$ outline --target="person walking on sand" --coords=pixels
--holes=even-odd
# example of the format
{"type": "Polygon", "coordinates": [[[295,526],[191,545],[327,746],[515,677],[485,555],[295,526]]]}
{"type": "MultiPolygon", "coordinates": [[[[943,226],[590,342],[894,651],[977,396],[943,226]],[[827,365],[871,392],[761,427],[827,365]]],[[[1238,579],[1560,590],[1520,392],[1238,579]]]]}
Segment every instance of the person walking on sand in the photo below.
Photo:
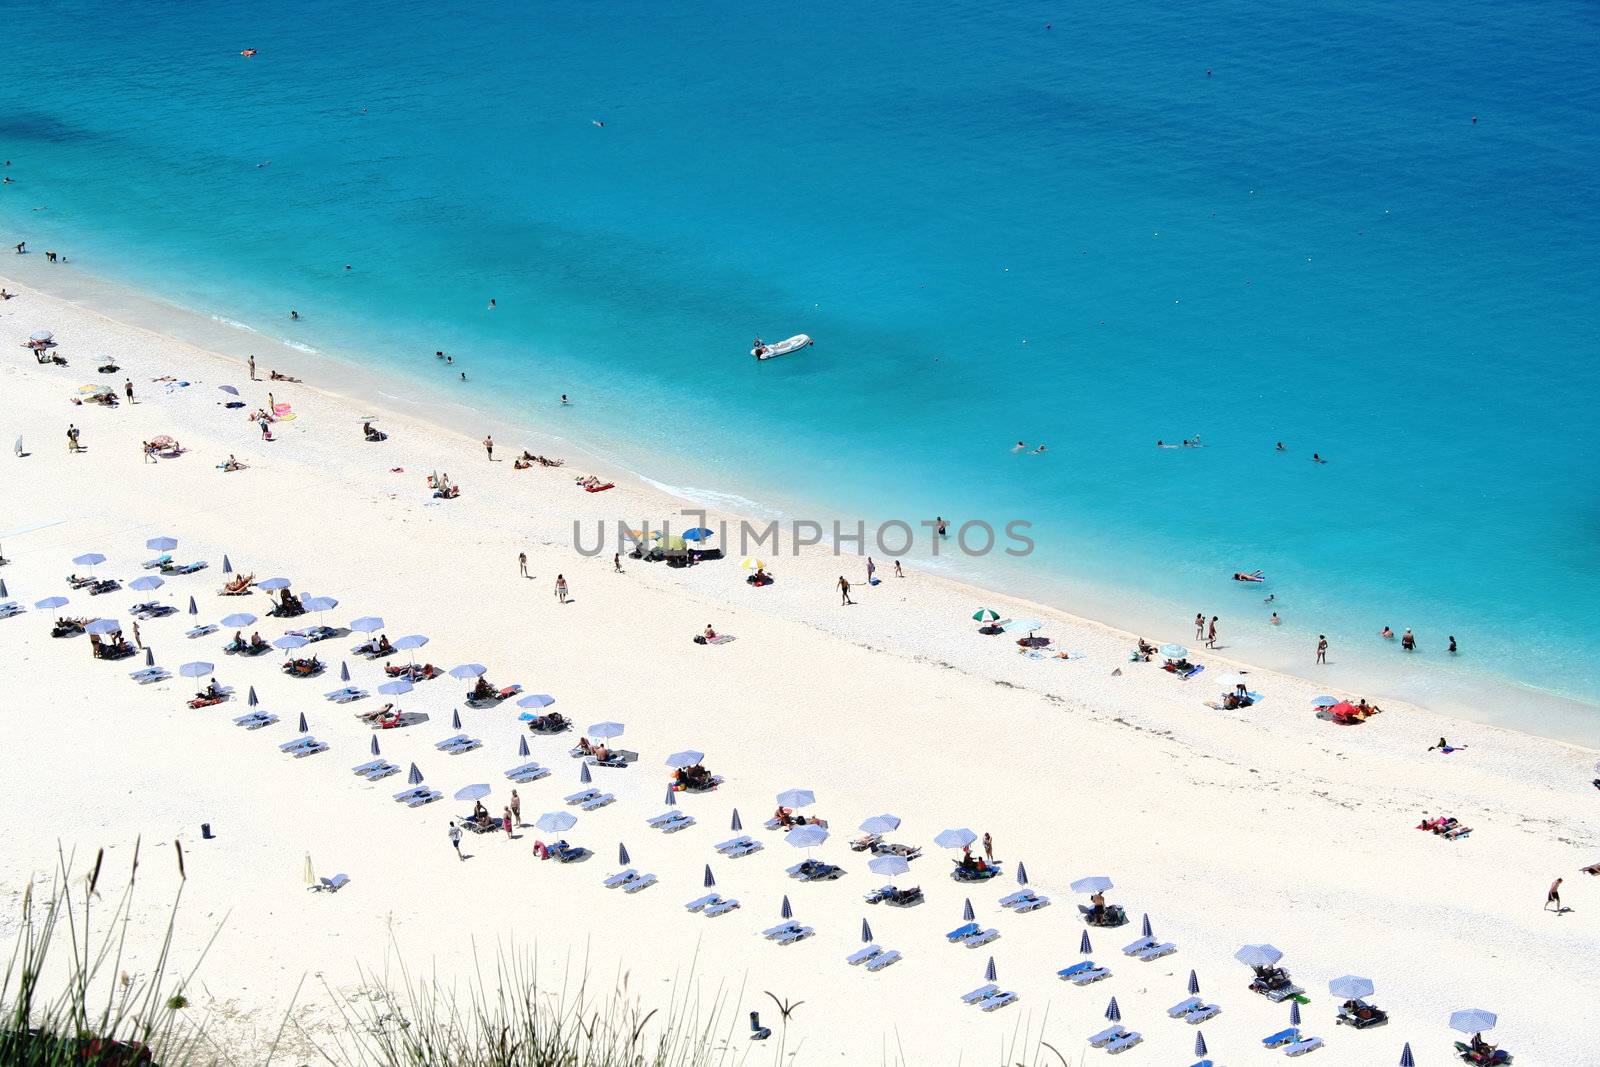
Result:
{"type": "Polygon", "coordinates": [[[987,863],[993,864],[994,860],[992,836],[986,831],[983,836],[982,841],[983,849],[987,863]]]}
{"type": "Polygon", "coordinates": [[[1215,649],[1216,645],[1218,616],[1213,616],[1210,621],[1205,643],[1208,648],[1215,649]]]}
{"type": "Polygon", "coordinates": [[[74,424],[69,423],[67,434],[69,452],[76,453],[81,452],[82,448],[80,442],[80,433],[74,424]]]}
{"type": "Polygon", "coordinates": [[[255,358],[252,354],[248,356],[247,362],[249,377],[251,381],[257,380],[256,363],[255,358]]]}
{"type": "Polygon", "coordinates": [[[899,559],[895,559],[894,564],[894,573],[897,578],[903,578],[904,574],[899,559]]]}
{"type": "Polygon", "coordinates": [[[620,560],[620,552],[614,552],[613,561],[614,573],[623,573],[623,569],[620,560]]]}
{"type": "Polygon", "coordinates": [[[1328,646],[1328,642],[1325,635],[1319,635],[1318,643],[1316,649],[1316,663],[1321,664],[1326,664],[1326,657],[1328,646]]]}
{"type": "Polygon", "coordinates": [[[568,599],[568,584],[563,575],[558,574],[555,584],[554,591],[559,603],[565,604],[568,599]]]}
{"type": "Polygon", "coordinates": [[[131,378],[125,379],[124,388],[126,400],[130,404],[134,403],[134,389],[132,385],[131,378]]]}
{"type": "Polygon", "coordinates": [[[1563,882],[1563,878],[1558,877],[1549,888],[1545,905],[1545,910],[1548,910],[1551,903],[1555,903],[1555,909],[1558,915],[1562,912],[1559,889],[1563,882]]]}
{"type": "Polygon", "coordinates": [[[846,606],[854,604],[849,595],[851,587],[847,578],[841,575],[838,580],[837,587],[841,593],[841,606],[846,606]]]}
{"type": "Polygon", "coordinates": [[[461,842],[462,832],[456,820],[451,820],[449,826],[448,835],[452,845],[455,850],[459,860],[464,860],[465,858],[461,851],[461,842]]]}
{"type": "Polygon", "coordinates": [[[867,584],[870,586],[874,584],[874,578],[876,567],[872,557],[868,555],[866,563],[867,584]]]}
{"type": "Polygon", "coordinates": [[[527,563],[527,557],[525,551],[519,553],[518,558],[520,577],[529,578],[527,563]]]}
{"type": "Polygon", "coordinates": [[[504,809],[501,821],[503,829],[508,839],[511,839],[513,835],[513,815],[509,806],[504,809]]]}
{"type": "Polygon", "coordinates": [[[143,462],[148,464],[157,462],[152,445],[147,441],[142,441],[143,462]]]}
{"type": "Polygon", "coordinates": [[[516,789],[511,791],[510,808],[513,820],[518,827],[522,826],[520,798],[516,789]]]}
{"type": "Polygon", "coordinates": [[[492,462],[493,460],[493,446],[492,436],[486,435],[483,442],[488,458],[492,462]]]}

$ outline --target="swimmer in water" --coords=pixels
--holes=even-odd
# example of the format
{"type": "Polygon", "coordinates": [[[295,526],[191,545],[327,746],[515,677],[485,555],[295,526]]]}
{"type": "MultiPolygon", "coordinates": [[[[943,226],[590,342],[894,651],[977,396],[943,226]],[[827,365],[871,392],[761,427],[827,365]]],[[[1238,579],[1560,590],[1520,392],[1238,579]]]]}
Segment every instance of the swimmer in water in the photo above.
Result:
{"type": "Polygon", "coordinates": [[[1271,603],[1275,601],[1275,594],[1270,594],[1264,599],[1263,603],[1271,603]]]}
{"type": "Polygon", "coordinates": [[[1273,612],[1269,620],[1271,625],[1280,625],[1281,621],[1277,613],[1273,612]]]}
{"type": "Polygon", "coordinates": [[[1024,451],[1027,447],[1024,441],[1019,440],[1011,450],[1013,454],[1024,451]]]}
{"type": "Polygon", "coordinates": [[[497,306],[497,303],[495,299],[491,298],[488,304],[488,310],[495,310],[497,306]]]}
{"type": "Polygon", "coordinates": [[[1327,461],[1322,458],[1319,453],[1314,453],[1312,458],[1314,463],[1325,464],[1327,461]]]}
{"type": "Polygon", "coordinates": [[[1285,452],[1287,451],[1286,447],[1283,442],[1279,441],[1276,445],[1275,450],[1279,452],[1285,452]]]}
{"type": "Polygon", "coordinates": [[[1386,625],[1380,632],[1380,637],[1387,639],[1392,640],[1395,636],[1392,630],[1389,626],[1386,625]]]}
{"type": "Polygon", "coordinates": [[[298,311],[294,309],[291,309],[290,316],[291,320],[298,320],[299,318],[298,311]]]}
{"type": "Polygon", "coordinates": [[[562,394],[560,400],[560,404],[563,406],[570,406],[570,401],[567,394],[562,394]]]}
{"type": "Polygon", "coordinates": [[[445,359],[445,353],[441,350],[436,350],[436,359],[445,359]]]}
{"type": "Polygon", "coordinates": [[[468,379],[464,371],[460,373],[460,380],[464,382],[468,379]]]}
{"type": "Polygon", "coordinates": [[[592,124],[597,128],[603,128],[605,124],[602,120],[595,119],[591,120],[592,124]]]}
{"type": "Polygon", "coordinates": [[[351,264],[348,263],[344,265],[344,271],[350,271],[352,268],[351,264]]]}
{"type": "Polygon", "coordinates": [[[453,356],[447,355],[444,357],[447,365],[453,365],[453,356]]]}
{"type": "Polygon", "coordinates": [[[1044,444],[1040,444],[1037,448],[1028,453],[1030,455],[1039,455],[1046,452],[1046,447],[1044,444]]]}

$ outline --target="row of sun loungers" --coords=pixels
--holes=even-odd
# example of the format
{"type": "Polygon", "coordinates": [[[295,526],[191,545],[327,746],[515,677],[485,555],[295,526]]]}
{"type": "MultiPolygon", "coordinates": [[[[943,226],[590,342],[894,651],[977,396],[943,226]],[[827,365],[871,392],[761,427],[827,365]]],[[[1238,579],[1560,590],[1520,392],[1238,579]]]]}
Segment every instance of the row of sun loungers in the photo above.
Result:
{"type": "Polygon", "coordinates": [[[1171,943],[1158,943],[1154,937],[1147,937],[1139,940],[1127,946],[1123,950],[1125,954],[1148,962],[1170,954],[1176,951],[1176,946],[1171,943]]]}
{"type": "Polygon", "coordinates": [[[1111,976],[1111,971],[1105,968],[1097,966],[1092,960],[1087,960],[1063,969],[1057,972],[1059,978],[1065,981],[1069,981],[1076,985],[1083,986],[1102,980],[1111,976]]]}
{"type": "Polygon", "coordinates": [[[604,880],[602,884],[608,888],[620,888],[627,893],[634,893],[642,890],[656,883],[657,879],[653,873],[640,874],[631,868],[613,875],[604,880]]]}
{"type": "Polygon", "coordinates": [[[732,859],[742,858],[762,850],[764,846],[747,835],[743,835],[721,843],[715,846],[715,850],[725,856],[732,859]]]}
{"type": "Polygon", "coordinates": [[[700,913],[710,917],[716,917],[724,914],[739,907],[739,902],[735,899],[724,899],[719,893],[710,893],[685,905],[686,910],[696,913],[700,913]]]}
{"type": "Polygon", "coordinates": [[[376,759],[353,768],[353,772],[358,776],[370,781],[377,781],[399,772],[401,768],[385,759],[376,759]]]}
{"type": "Polygon", "coordinates": [[[789,921],[763,932],[763,936],[780,945],[788,945],[812,936],[815,932],[813,928],[793,921],[789,921]]]}
{"type": "Polygon", "coordinates": [[[1038,910],[1051,904],[1050,898],[1040,896],[1030,889],[1023,889],[1000,899],[1001,906],[1011,909],[1015,913],[1020,914],[1038,910]]]}
{"type": "Polygon", "coordinates": [[[1304,1038],[1297,1027],[1291,1027],[1262,1039],[1262,1044],[1269,1049],[1281,1049],[1289,1056],[1299,1056],[1323,1046],[1323,1040],[1318,1037],[1304,1038]]]}
{"type": "Polygon", "coordinates": [[[1168,1009],[1168,1016],[1175,1019],[1180,1018],[1192,1025],[1196,1025],[1213,1017],[1221,1011],[1220,1007],[1207,1003],[1199,997],[1191,997],[1168,1009]]]}
{"type": "Polygon", "coordinates": [[[274,724],[279,721],[277,716],[265,712],[255,711],[233,718],[233,723],[248,730],[255,730],[274,724]]]}
{"type": "Polygon", "coordinates": [[[480,739],[471,738],[464,734],[459,734],[436,743],[436,748],[442,752],[453,755],[469,752],[481,747],[482,743],[480,739]]]}
{"type": "Polygon", "coordinates": [[[1113,1055],[1123,1052],[1142,1041],[1142,1036],[1136,1032],[1131,1032],[1118,1023],[1088,1038],[1090,1045],[1096,1048],[1102,1048],[1113,1055]]]}
{"type": "Polygon", "coordinates": [[[899,950],[885,950],[875,944],[870,944],[846,957],[846,962],[853,966],[864,965],[866,970],[876,972],[882,970],[903,958],[899,950]]]}
{"type": "Polygon", "coordinates": [[[537,780],[550,774],[550,770],[541,766],[536,762],[531,762],[510,769],[505,772],[505,777],[513,782],[521,784],[537,780]]]}
{"type": "Polygon", "coordinates": [[[999,986],[991,983],[962,996],[963,1003],[980,1007],[986,1013],[1016,1002],[1018,998],[1016,992],[1002,991],[999,986]]]}
{"type": "Polygon", "coordinates": [[[149,684],[153,682],[165,681],[171,677],[169,672],[160,667],[148,667],[130,673],[130,678],[140,685],[149,684]]]}
{"type": "Polygon", "coordinates": [[[992,928],[985,930],[977,922],[970,922],[946,934],[948,942],[958,944],[963,944],[969,948],[976,948],[987,944],[999,938],[999,932],[992,928]]]}
{"type": "Polygon", "coordinates": [[[577,806],[586,811],[592,811],[616,801],[614,795],[602,792],[594,788],[589,788],[567,796],[564,799],[567,804],[577,806]]]}
{"type": "Polygon", "coordinates": [[[301,758],[329,750],[329,745],[308,735],[290,742],[285,743],[279,746],[281,751],[297,758],[301,758]]]}
{"type": "Polygon", "coordinates": [[[424,785],[418,785],[394,795],[395,801],[414,808],[442,799],[443,794],[424,785]]]}
{"type": "Polygon", "coordinates": [[[695,824],[694,818],[675,810],[647,820],[647,824],[653,828],[669,834],[677,832],[695,824]]]}

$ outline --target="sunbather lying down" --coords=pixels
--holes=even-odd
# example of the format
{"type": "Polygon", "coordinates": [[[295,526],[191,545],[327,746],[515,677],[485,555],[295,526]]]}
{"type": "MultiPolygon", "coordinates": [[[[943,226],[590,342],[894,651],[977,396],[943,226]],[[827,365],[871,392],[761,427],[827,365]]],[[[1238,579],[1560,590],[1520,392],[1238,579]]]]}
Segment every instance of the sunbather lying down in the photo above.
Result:
{"type": "Polygon", "coordinates": [[[1586,873],[1592,875],[1600,875],[1600,863],[1596,863],[1581,869],[1582,873],[1586,873]]]}

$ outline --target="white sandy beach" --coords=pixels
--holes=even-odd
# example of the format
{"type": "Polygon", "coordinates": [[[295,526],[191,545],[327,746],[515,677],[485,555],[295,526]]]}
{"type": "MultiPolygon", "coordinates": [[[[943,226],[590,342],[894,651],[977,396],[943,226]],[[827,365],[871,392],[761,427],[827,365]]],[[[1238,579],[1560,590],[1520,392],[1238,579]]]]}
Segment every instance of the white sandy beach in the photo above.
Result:
{"type": "MultiPolygon", "coordinates": [[[[27,613],[0,621],[1,778],[9,798],[0,861],[0,950],[9,952],[23,887],[48,883],[59,847],[87,865],[102,846],[117,877],[140,837],[147,849],[136,934],[155,947],[178,871],[155,847],[179,839],[188,855],[180,962],[222,929],[189,995],[223,1062],[262,1063],[299,986],[278,1062],[309,1062],[340,1025],[323,986],[350,993],[396,949],[449,980],[505,944],[534,948],[552,975],[587,964],[601,984],[620,972],[648,1003],[685,989],[704,1006],[721,998],[734,1055],[767,1064],[778,1048],[748,1043],[745,1012],[781,1026],[767,990],[802,1005],[787,1026],[792,1063],[1032,1063],[1036,1038],[1085,1063],[1110,995],[1144,1041],[1123,1058],[1137,1064],[1192,1064],[1195,1027],[1167,1017],[1192,970],[1221,1013],[1201,1026],[1217,1064],[1270,1063],[1259,1039],[1288,1025],[1288,1008],[1249,992],[1239,946],[1270,941],[1308,997],[1302,1030],[1327,1042],[1309,1061],[1329,1067],[1393,1064],[1409,1040],[1420,1064],[1452,1063],[1449,1012],[1479,1006],[1501,1017],[1490,1037],[1530,1067],[1593,1062],[1595,1033],[1587,1007],[1600,992],[1600,881],[1579,871],[1600,859],[1593,750],[1393,704],[1359,728],[1314,719],[1312,697],[1342,689],[1337,659],[1312,680],[1264,672],[1190,646],[1208,671],[1188,683],[1129,657],[1130,634],[918,572],[867,587],[860,559],[772,558],[777,585],[752,590],[734,558],[684,570],[576,553],[572,520],[677,519],[683,503],[628,482],[591,496],[572,484],[587,466],[513,471],[513,455],[561,447],[496,428],[496,463],[476,439],[360,397],[247,378],[239,362],[115,322],[0,278],[18,297],[0,304],[0,437],[6,444],[0,576],[27,613]],[[429,721],[382,734],[383,755],[403,767],[414,761],[447,799],[413,811],[392,802],[404,775],[370,785],[350,773],[368,758],[372,730],[326,699],[346,658],[355,684],[375,691],[381,667],[346,653],[360,635],[313,646],[334,668],[316,681],[285,677],[277,653],[246,661],[222,654],[223,633],[187,641],[191,594],[204,622],[241,610],[265,616],[266,597],[219,598],[224,552],[238,571],[293,579],[295,592],[337,597],[330,625],[376,614],[388,635],[427,634],[420,658],[441,666],[481,662],[495,682],[549,695],[576,725],[618,720],[636,765],[593,773],[617,803],[580,817],[566,837],[596,854],[571,866],[534,859],[535,828],[465,840],[460,863],[445,836],[458,787],[489,782],[493,814],[507,802],[519,736],[553,775],[518,788],[529,824],[579,786],[574,734],[530,736],[512,706],[467,710],[462,682],[437,678],[397,700],[429,721]],[[38,599],[68,594],[67,614],[119,617],[148,597],[181,609],[140,627],[160,666],[206,659],[236,699],[196,712],[186,677],[141,687],[127,678],[143,661],[95,662],[83,637],[52,641],[38,599]],[[884,879],[847,847],[860,820],[883,811],[905,820],[893,839],[925,847],[900,885],[920,884],[927,902],[905,911],[862,902],[884,879]],[[848,871],[836,882],[801,885],[783,873],[803,856],[761,826],[781,789],[811,788],[833,837],[814,853],[848,871]],[[158,534],[178,538],[177,558],[211,564],[148,595],[124,590],[93,598],[66,588],[75,555],[103,552],[99,573],[129,582],[158,534]],[[1078,989],[1054,974],[1081,959],[1074,879],[1102,873],[1133,922],[1090,934],[1111,979],[1078,989]],[[678,802],[697,825],[668,836],[648,828],[668,789],[667,753],[698,748],[723,786],[678,802]],[[992,833],[1005,875],[986,885],[957,885],[933,835],[951,826],[992,833]],[[978,637],[970,615],[980,607],[1047,620],[1044,632],[1083,660],[1025,659],[1009,638],[978,637]],[[1360,1033],[1335,1024],[1329,978],[1371,976],[1390,1024],[1360,1033]],[[864,919],[904,960],[876,975],[846,964],[864,919]],[[991,957],[1017,1003],[987,1015],[961,1004],[991,957]],[[632,896],[604,889],[620,841],[659,884],[632,896]],[[1214,712],[1215,678],[1243,669],[1264,701],[1244,711],[1214,712]],[[714,920],[686,913],[708,864],[739,909],[714,920]],[[999,907],[1019,859],[1051,906],[1023,916],[999,907]],[[762,939],[785,895],[816,936],[783,948],[762,939]],[[945,943],[967,899],[1000,939],[976,950],[945,943]],[[69,403],[81,384],[120,385],[131,377],[139,402],[112,410],[69,403]],[[1149,963],[1122,956],[1144,913],[1177,952],[1149,963]],[[735,861],[717,856],[734,807],[765,851],[735,861]],[[295,411],[267,444],[246,417],[270,392],[295,411]],[[301,712],[331,751],[300,760],[279,753],[301,712]],[[52,329],[71,366],[41,366],[19,345],[36,328],[52,329]],[[256,732],[233,727],[251,685],[280,723],[256,732]],[[482,749],[456,757],[438,753],[454,708],[482,749]],[[1474,832],[1453,842],[1414,829],[1423,814],[1456,816],[1474,832]],[[351,876],[338,894],[308,894],[302,875],[307,852],[319,873],[351,876]],[[172,434],[186,455],[142,463],[140,441],[172,434]],[[423,478],[447,470],[463,495],[435,502],[423,478]],[[1560,875],[1567,914],[1540,910],[1548,885],[1560,875]],[[690,642],[708,622],[737,640],[714,648],[690,642]],[[832,585],[844,572],[859,604],[842,609],[832,585]],[[370,414],[391,436],[368,445],[358,430],[370,414]],[[238,386],[248,409],[225,410],[222,384],[238,386]],[[67,423],[80,426],[86,453],[67,453],[67,423]],[[558,571],[571,582],[572,604],[551,595],[558,571]],[[169,373],[192,384],[169,392],[153,379],[169,373]],[[94,373],[101,352],[124,373],[94,373]],[[1465,750],[1429,753],[1441,735],[1465,750]],[[249,469],[218,471],[230,453],[249,469]]],[[[258,622],[268,640],[315,619],[258,622]]],[[[1193,630],[1177,621],[1151,640],[1188,642],[1193,630]]]]}

